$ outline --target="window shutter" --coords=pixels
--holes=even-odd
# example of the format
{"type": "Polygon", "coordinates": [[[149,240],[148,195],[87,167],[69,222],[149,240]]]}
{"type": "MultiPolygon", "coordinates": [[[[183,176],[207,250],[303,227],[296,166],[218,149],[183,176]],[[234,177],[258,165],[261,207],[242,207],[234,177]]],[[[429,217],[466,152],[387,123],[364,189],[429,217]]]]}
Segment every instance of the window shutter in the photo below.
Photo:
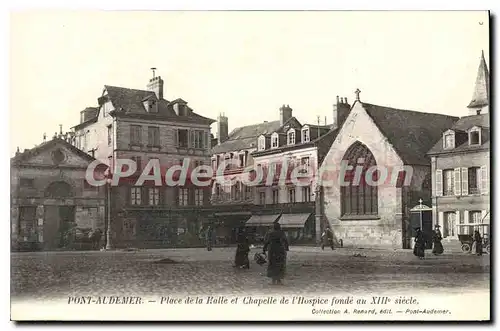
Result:
{"type": "Polygon", "coordinates": [[[480,223],[484,223],[485,217],[486,219],[487,211],[485,210],[481,210],[481,218],[480,223]]]}
{"type": "Polygon", "coordinates": [[[195,130],[191,130],[190,132],[190,136],[189,145],[192,149],[193,148],[195,147],[195,130]]]}
{"type": "MultiPolygon", "coordinates": [[[[469,216],[469,212],[470,211],[466,210],[464,212],[463,222],[458,224],[466,224],[470,223],[469,216]]],[[[469,232],[469,227],[465,226],[460,226],[459,229],[458,234],[472,234],[470,233],[469,232]]]]}
{"type": "Polygon", "coordinates": [[[444,223],[444,212],[438,212],[438,220],[437,220],[439,225],[443,228],[443,236],[446,237],[448,236],[448,231],[447,227],[444,223]]]}
{"type": "Polygon", "coordinates": [[[435,195],[438,196],[442,196],[443,194],[443,173],[441,169],[437,169],[436,172],[436,176],[435,191],[436,189],[435,195]]]}
{"type": "Polygon", "coordinates": [[[174,129],[174,142],[176,147],[180,146],[179,145],[179,134],[178,129],[174,129]]]}
{"type": "Polygon", "coordinates": [[[460,181],[461,175],[461,168],[455,168],[454,171],[454,195],[461,195],[461,179],[460,181]]]}
{"type": "Polygon", "coordinates": [[[467,195],[469,194],[468,189],[468,168],[461,168],[461,176],[462,182],[461,180],[462,188],[462,195],[467,195]]]}
{"type": "Polygon", "coordinates": [[[453,234],[458,233],[457,229],[458,229],[461,227],[457,225],[460,224],[462,224],[460,220],[460,211],[457,210],[455,213],[456,214],[455,223],[454,222],[455,229],[450,229],[450,232],[453,234]]]}
{"type": "Polygon", "coordinates": [[[480,188],[481,186],[480,193],[483,194],[488,194],[489,190],[489,186],[488,175],[487,166],[481,166],[480,175],[480,188]]]}

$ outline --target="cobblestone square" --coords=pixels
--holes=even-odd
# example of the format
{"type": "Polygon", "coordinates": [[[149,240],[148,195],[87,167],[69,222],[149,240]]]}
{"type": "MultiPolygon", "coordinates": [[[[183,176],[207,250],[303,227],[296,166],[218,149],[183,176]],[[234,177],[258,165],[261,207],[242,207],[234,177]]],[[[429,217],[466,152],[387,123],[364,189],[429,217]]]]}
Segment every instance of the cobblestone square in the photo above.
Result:
{"type": "MultiPolygon", "coordinates": [[[[11,292],[13,300],[34,299],[66,299],[70,296],[111,295],[136,295],[147,296],[229,294],[235,295],[280,293],[308,295],[323,294],[348,294],[393,291],[409,294],[422,290],[448,294],[466,291],[489,291],[490,274],[490,257],[451,253],[436,257],[429,253],[425,260],[419,260],[408,250],[391,251],[341,248],[333,251],[310,247],[291,247],[288,257],[287,271],[284,286],[271,286],[266,275],[266,266],[259,266],[252,261],[250,270],[232,268],[235,248],[214,248],[213,252],[200,249],[177,249],[133,251],[11,253],[11,292]],[[162,263],[162,259],[170,259],[175,263],[162,263]]],[[[260,248],[253,248],[250,253],[250,259],[260,248]]]]}

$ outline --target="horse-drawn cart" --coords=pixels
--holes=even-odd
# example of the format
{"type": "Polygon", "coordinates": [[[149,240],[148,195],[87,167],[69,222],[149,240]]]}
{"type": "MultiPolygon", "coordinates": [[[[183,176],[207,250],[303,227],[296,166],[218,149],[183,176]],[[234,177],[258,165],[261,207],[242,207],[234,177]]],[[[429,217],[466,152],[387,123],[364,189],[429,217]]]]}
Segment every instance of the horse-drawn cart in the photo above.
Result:
{"type": "MultiPolygon", "coordinates": [[[[475,230],[477,229],[481,235],[483,246],[483,250],[485,250],[487,254],[490,254],[491,237],[490,232],[490,224],[472,224],[458,224],[459,227],[465,226],[469,229],[473,228],[475,230]]],[[[461,247],[462,251],[466,253],[470,253],[472,249],[474,241],[474,233],[470,234],[458,234],[458,238],[461,243],[461,247]]],[[[458,231],[461,232],[463,231],[458,231]]]]}

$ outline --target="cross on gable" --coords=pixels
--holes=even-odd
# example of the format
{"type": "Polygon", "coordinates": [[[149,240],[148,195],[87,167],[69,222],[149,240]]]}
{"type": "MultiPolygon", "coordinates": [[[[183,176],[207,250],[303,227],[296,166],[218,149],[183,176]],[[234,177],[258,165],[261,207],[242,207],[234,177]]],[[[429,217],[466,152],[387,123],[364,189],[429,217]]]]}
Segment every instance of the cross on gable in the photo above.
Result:
{"type": "Polygon", "coordinates": [[[356,98],[356,100],[359,101],[360,99],[359,94],[362,92],[358,89],[357,88],[355,92],[356,98]]]}

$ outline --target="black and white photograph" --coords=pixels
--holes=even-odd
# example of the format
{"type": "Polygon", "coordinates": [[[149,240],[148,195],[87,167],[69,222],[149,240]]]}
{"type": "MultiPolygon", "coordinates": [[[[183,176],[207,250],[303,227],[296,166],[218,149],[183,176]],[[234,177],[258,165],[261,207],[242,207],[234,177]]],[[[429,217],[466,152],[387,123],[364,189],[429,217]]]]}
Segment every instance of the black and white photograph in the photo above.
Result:
{"type": "Polygon", "coordinates": [[[10,317],[16,321],[490,321],[490,282],[492,243],[490,199],[492,171],[490,152],[490,11],[192,11],[30,10],[10,12],[10,147],[10,317]]]}

